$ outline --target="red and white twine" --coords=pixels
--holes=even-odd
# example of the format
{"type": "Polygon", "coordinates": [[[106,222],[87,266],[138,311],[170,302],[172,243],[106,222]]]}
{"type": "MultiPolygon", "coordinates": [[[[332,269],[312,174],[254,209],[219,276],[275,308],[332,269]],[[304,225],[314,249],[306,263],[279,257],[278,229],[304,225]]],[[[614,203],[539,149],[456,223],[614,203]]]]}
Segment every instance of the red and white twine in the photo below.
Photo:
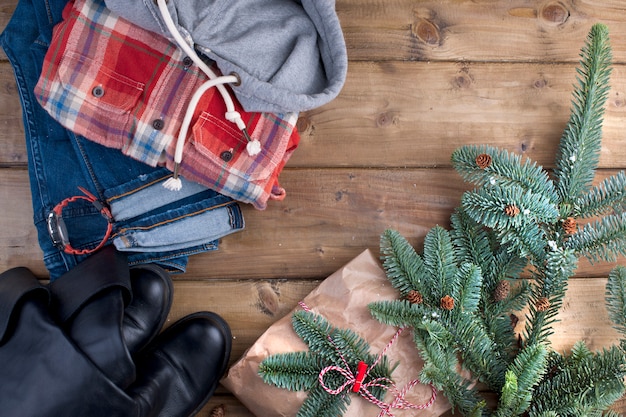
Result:
{"type": "MultiPolygon", "coordinates": [[[[390,341],[376,358],[373,364],[368,366],[364,361],[358,363],[356,376],[354,375],[341,351],[337,347],[330,336],[328,336],[329,341],[333,344],[342,361],[344,366],[333,365],[323,368],[320,372],[318,379],[320,384],[325,391],[332,395],[339,395],[347,388],[351,387],[351,390],[381,409],[378,417],[394,417],[391,410],[395,409],[399,410],[412,409],[418,410],[427,408],[433,405],[437,396],[437,392],[434,386],[430,384],[431,390],[431,397],[426,403],[420,404],[415,404],[408,401],[405,398],[408,392],[417,385],[421,384],[420,379],[415,379],[406,384],[402,389],[398,389],[394,381],[386,377],[376,378],[364,383],[365,380],[369,373],[381,360],[389,349],[396,341],[405,328],[399,328],[390,341]],[[342,385],[335,389],[332,389],[325,384],[324,379],[325,375],[332,371],[339,372],[346,380],[342,385]],[[393,400],[389,403],[382,401],[377,398],[370,392],[370,389],[376,387],[381,388],[394,393],[393,400]]],[[[310,312],[310,310],[302,300],[299,304],[305,311],[310,312]]]]}

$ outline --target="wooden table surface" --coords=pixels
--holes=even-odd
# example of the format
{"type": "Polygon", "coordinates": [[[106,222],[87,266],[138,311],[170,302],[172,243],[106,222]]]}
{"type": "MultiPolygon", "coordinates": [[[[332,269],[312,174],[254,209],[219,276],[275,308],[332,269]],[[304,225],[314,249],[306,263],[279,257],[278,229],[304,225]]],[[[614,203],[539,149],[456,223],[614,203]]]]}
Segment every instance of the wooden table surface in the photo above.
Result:
{"type": "MultiPolygon", "coordinates": [[[[451,168],[449,160],[453,151],[462,144],[490,144],[523,154],[547,168],[552,167],[559,139],[567,121],[579,52],[592,24],[602,22],[609,26],[614,58],[598,180],[626,167],[626,3],[622,0],[565,0],[553,1],[505,0],[337,0],[336,8],[345,34],[349,59],[348,79],[339,97],[326,106],[301,114],[298,124],[302,141],[279,179],[289,194],[283,202],[271,202],[264,212],[243,206],[246,230],[222,239],[219,251],[191,257],[187,273],[175,276],[175,297],[170,320],[200,310],[213,310],[227,318],[234,334],[233,361],[239,358],[265,329],[288,312],[323,279],[367,248],[377,252],[380,234],[387,228],[397,229],[419,248],[426,232],[436,224],[447,226],[450,215],[467,186],[451,168]]],[[[21,112],[11,66],[0,53],[0,270],[26,265],[45,280],[46,276],[33,224],[21,112]]],[[[593,350],[617,341],[604,309],[604,285],[612,264],[591,265],[583,259],[570,288],[552,343],[559,350],[566,350],[577,340],[584,339],[593,350]]],[[[214,405],[227,404],[227,416],[240,417],[253,415],[222,388],[199,415],[208,416],[214,405]]],[[[0,29],[8,22],[17,0],[0,0],[0,29]]],[[[626,400],[615,405],[620,412],[626,412],[626,400]]]]}

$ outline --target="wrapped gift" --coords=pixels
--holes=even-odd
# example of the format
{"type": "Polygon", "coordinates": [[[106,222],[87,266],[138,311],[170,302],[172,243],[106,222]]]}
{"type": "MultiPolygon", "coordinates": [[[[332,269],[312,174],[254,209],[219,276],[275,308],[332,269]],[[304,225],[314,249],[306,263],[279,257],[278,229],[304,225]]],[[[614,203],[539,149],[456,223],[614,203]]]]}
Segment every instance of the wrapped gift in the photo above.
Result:
{"type": "Polygon", "coordinates": [[[305,297],[295,310],[271,326],[229,371],[221,383],[229,390],[257,417],[295,417],[307,396],[307,391],[291,391],[264,383],[258,372],[260,363],[270,356],[282,353],[307,351],[308,347],[298,336],[292,326],[292,316],[295,311],[305,309],[321,316],[336,328],[351,329],[367,342],[373,355],[385,355],[393,368],[392,378],[397,390],[389,390],[381,403],[348,389],[335,395],[351,395],[350,403],[344,416],[363,417],[383,415],[432,417],[441,415],[450,409],[450,405],[443,395],[436,396],[432,386],[415,382],[423,365],[412,339],[410,328],[398,334],[399,329],[382,324],[372,318],[367,305],[372,302],[397,299],[399,295],[389,282],[380,264],[370,251],[366,250],[342,268],[323,281],[318,287],[305,297]],[[406,404],[419,406],[413,409],[406,404]],[[394,407],[385,408],[395,403],[394,407]]]}

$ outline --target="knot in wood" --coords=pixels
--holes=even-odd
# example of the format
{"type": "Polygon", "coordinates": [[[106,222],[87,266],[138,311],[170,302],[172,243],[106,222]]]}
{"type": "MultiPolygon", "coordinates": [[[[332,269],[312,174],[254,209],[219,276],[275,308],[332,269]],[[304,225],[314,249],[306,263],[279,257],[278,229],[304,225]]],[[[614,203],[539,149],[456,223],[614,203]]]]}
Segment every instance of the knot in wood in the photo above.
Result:
{"type": "Polygon", "coordinates": [[[552,3],[543,8],[541,15],[543,19],[551,23],[559,25],[564,23],[569,19],[570,13],[565,7],[565,6],[559,3],[552,3]]]}
{"type": "Polygon", "coordinates": [[[406,297],[408,301],[412,304],[420,304],[423,302],[423,298],[422,294],[418,291],[414,290],[409,291],[409,292],[406,297]]]}
{"type": "Polygon", "coordinates": [[[482,153],[476,157],[475,161],[477,165],[480,169],[484,169],[490,166],[492,162],[492,158],[490,154],[482,153]]]}
{"type": "Polygon", "coordinates": [[[536,301],[535,306],[536,310],[539,312],[545,312],[552,305],[547,297],[541,297],[536,301]]]}
{"type": "Polygon", "coordinates": [[[210,417],[224,417],[225,415],[225,408],[224,404],[221,404],[213,408],[209,416],[210,417]]]}
{"type": "Polygon", "coordinates": [[[455,302],[453,298],[449,295],[447,295],[440,299],[440,306],[442,309],[450,311],[454,308],[455,302]]]}
{"type": "Polygon", "coordinates": [[[567,217],[563,222],[563,229],[566,234],[570,235],[576,233],[578,229],[578,225],[576,219],[572,217],[567,217]]]}
{"type": "Polygon", "coordinates": [[[504,212],[507,216],[512,217],[514,217],[520,214],[520,210],[517,206],[513,204],[509,204],[504,208],[504,212]]]}
{"type": "Polygon", "coordinates": [[[312,124],[310,119],[306,116],[300,116],[296,122],[296,126],[297,130],[301,133],[305,132],[311,128],[312,124]]]}
{"type": "Polygon", "coordinates": [[[440,37],[439,32],[436,26],[431,22],[423,18],[419,18],[414,24],[412,30],[413,34],[419,39],[425,43],[431,45],[438,45],[440,42],[440,37]]]}

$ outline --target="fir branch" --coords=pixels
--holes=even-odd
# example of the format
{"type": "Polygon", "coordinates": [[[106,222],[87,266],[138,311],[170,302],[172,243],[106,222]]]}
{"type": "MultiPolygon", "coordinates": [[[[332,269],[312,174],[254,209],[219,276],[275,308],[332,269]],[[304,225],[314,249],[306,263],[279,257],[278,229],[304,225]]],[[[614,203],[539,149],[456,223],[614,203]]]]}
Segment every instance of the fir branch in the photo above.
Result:
{"type": "Polygon", "coordinates": [[[573,106],[568,124],[561,139],[557,156],[555,173],[557,185],[557,189],[561,202],[572,205],[587,191],[595,175],[595,171],[598,165],[602,132],[602,121],[604,113],[604,108],[608,95],[612,56],[607,27],[601,24],[595,24],[591,29],[585,44],[581,52],[581,59],[578,71],[577,82],[573,96],[573,106]]]}
{"type": "Polygon", "coordinates": [[[457,258],[459,262],[475,264],[486,270],[493,263],[493,253],[487,230],[480,225],[469,216],[461,208],[457,208],[451,216],[451,229],[450,234],[454,244],[457,258]]]}
{"type": "Polygon", "coordinates": [[[387,230],[381,235],[380,244],[383,262],[383,267],[390,282],[400,292],[402,296],[406,296],[410,290],[418,290],[422,295],[426,293],[425,289],[422,284],[422,276],[426,273],[421,256],[417,254],[408,241],[395,230],[387,230]]]}
{"type": "Polygon", "coordinates": [[[466,181],[472,183],[481,188],[486,188],[496,184],[503,187],[518,187],[533,194],[546,196],[553,205],[559,201],[554,185],[544,170],[529,159],[523,162],[521,156],[486,145],[466,145],[454,151],[451,158],[453,166],[466,181]],[[489,155],[491,163],[482,169],[476,162],[480,155],[489,155]]]}
{"type": "Polygon", "coordinates": [[[536,262],[541,262],[545,257],[545,247],[547,239],[544,229],[537,224],[533,223],[528,223],[521,227],[498,231],[497,236],[503,246],[510,254],[514,254],[532,259],[536,262]]]}
{"type": "Polygon", "coordinates": [[[384,324],[401,328],[408,327],[417,327],[421,321],[432,316],[437,313],[432,309],[422,304],[412,304],[405,300],[393,300],[391,301],[383,301],[373,302],[368,305],[370,312],[375,319],[384,324]]]}
{"type": "Polygon", "coordinates": [[[556,206],[543,195],[534,193],[517,186],[502,187],[497,185],[464,193],[461,204],[470,217],[479,223],[496,230],[504,230],[522,227],[529,223],[553,223],[559,218],[559,212],[556,206]],[[507,213],[507,207],[515,207],[518,213],[512,214],[507,213]]]}
{"type": "Polygon", "coordinates": [[[260,363],[258,371],[264,382],[285,389],[296,391],[302,391],[311,389],[318,384],[318,377],[320,370],[324,365],[321,357],[317,355],[313,355],[308,352],[294,352],[290,353],[277,354],[269,357],[260,363]]]}
{"type": "Polygon", "coordinates": [[[587,193],[578,198],[574,206],[573,215],[576,217],[587,218],[607,214],[611,212],[623,213],[626,208],[626,175],[623,171],[619,171],[616,175],[606,178],[598,185],[594,187],[587,193]]]}
{"type": "MultiPolygon", "coordinates": [[[[369,353],[370,348],[368,343],[350,329],[336,329],[330,335],[334,345],[342,354],[345,360],[350,364],[356,364],[360,361],[370,364],[375,363],[376,355],[369,353]]],[[[383,357],[381,361],[375,367],[370,370],[370,376],[378,377],[379,376],[385,376],[389,369],[387,357],[383,357]]]]}
{"type": "Polygon", "coordinates": [[[527,305],[531,292],[531,288],[530,283],[526,280],[520,280],[516,285],[512,287],[509,297],[497,303],[490,302],[489,305],[490,311],[492,315],[499,315],[508,312],[514,312],[522,310],[527,305]]]}
{"type": "Polygon", "coordinates": [[[622,338],[626,339],[626,267],[622,266],[615,267],[609,275],[606,287],[606,300],[609,317],[612,321],[616,330],[622,335],[622,338]]]}
{"type": "Polygon", "coordinates": [[[586,257],[592,262],[596,262],[600,260],[611,262],[615,261],[618,255],[626,256],[626,211],[618,215],[607,216],[599,220],[585,225],[583,229],[574,234],[565,242],[565,246],[575,251],[578,255],[582,255],[586,257]]]}
{"type": "Polygon", "coordinates": [[[559,213],[557,208],[544,196],[532,193],[517,186],[505,187],[494,186],[464,193],[461,203],[463,208],[472,219],[481,224],[493,229],[497,236],[501,245],[505,245],[510,253],[516,250],[518,256],[524,257],[531,256],[538,260],[542,259],[546,238],[544,230],[539,226],[544,223],[555,223],[558,219],[559,213]]]}
{"type": "Polygon", "coordinates": [[[456,281],[459,284],[454,286],[459,290],[453,293],[453,298],[458,300],[458,308],[454,309],[464,314],[471,314],[476,312],[481,298],[481,292],[483,279],[480,268],[472,264],[468,264],[464,264],[458,269],[456,281]]]}
{"type": "Polygon", "coordinates": [[[533,399],[533,403],[530,408],[530,416],[540,415],[549,410],[558,411],[559,417],[576,417],[584,415],[599,415],[624,394],[625,359],[624,352],[616,346],[594,353],[590,352],[583,342],[577,342],[571,354],[567,357],[551,359],[551,373],[536,387],[533,399]]]}
{"type": "Polygon", "coordinates": [[[297,334],[308,346],[311,351],[318,352],[326,360],[337,364],[341,359],[334,346],[329,338],[334,330],[333,326],[326,320],[322,317],[311,312],[303,311],[299,310],[292,315],[292,326],[297,334]]]}
{"type": "Polygon", "coordinates": [[[560,310],[567,287],[567,281],[577,266],[577,259],[573,252],[569,250],[558,249],[548,252],[545,264],[536,270],[533,275],[537,285],[533,288],[525,330],[525,345],[544,343],[553,332],[552,325],[557,321],[555,318],[560,310]],[[549,305],[544,308],[539,308],[540,300],[546,300],[549,305]]]}
{"type": "Polygon", "coordinates": [[[486,330],[482,322],[475,316],[463,314],[464,315],[457,315],[448,325],[452,334],[454,335],[456,344],[463,360],[463,366],[471,372],[475,378],[479,378],[481,381],[486,382],[491,389],[498,391],[504,383],[504,379],[507,362],[502,357],[502,352],[498,351],[497,347],[486,330]]]}
{"type": "Polygon", "coordinates": [[[425,283],[426,291],[438,300],[447,295],[455,293],[455,280],[457,265],[451,238],[449,232],[440,226],[436,226],[429,231],[426,236],[424,242],[424,251],[423,253],[424,265],[430,277],[425,283]]]}
{"type": "Polygon", "coordinates": [[[318,384],[309,391],[307,397],[295,417],[334,417],[341,416],[345,413],[350,402],[350,396],[345,394],[343,395],[332,395],[328,393],[318,384]]]}
{"type": "Polygon", "coordinates": [[[460,368],[455,349],[430,342],[428,331],[415,329],[414,334],[414,341],[418,349],[420,355],[425,363],[420,373],[419,378],[423,383],[431,384],[441,391],[450,402],[453,410],[458,409],[462,415],[470,415],[470,413],[476,413],[476,409],[481,409],[482,402],[479,394],[476,388],[470,385],[469,381],[465,380],[458,371],[460,368]]]}
{"type": "Polygon", "coordinates": [[[495,416],[498,417],[507,417],[520,415],[526,411],[530,405],[534,389],[539,382],[545,371],[548,352],[544,345],[538,344],[534,345],[529,345],[521,350],[509,368],[506,374],[506,379],[495,416]]]}

